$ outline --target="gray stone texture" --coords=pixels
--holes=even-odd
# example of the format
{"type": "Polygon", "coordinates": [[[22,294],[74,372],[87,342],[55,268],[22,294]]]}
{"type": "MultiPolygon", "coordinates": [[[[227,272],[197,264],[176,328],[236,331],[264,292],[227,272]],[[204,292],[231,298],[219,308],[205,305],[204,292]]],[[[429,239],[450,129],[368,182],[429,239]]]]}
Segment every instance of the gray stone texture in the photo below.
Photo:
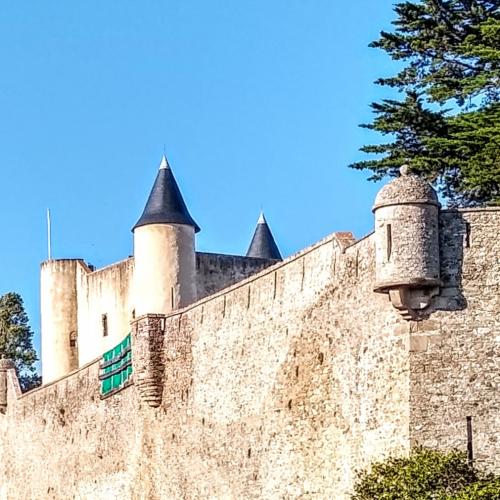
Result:
{"type": "Polygon", "coordinates": [[[421,203],[439,206],[438,196],[432,186],[426,181],[420,177],[415,175],[409,175],[407,170],[402,168],[400,176],[385,185],[379,192],[376,197],[374,204],[374,210],[381,206],[399,205],[421,203]]]}
{"type": "Polygon", "coordinates": [[[440,295],[433,305],[435,310],[428,321],[411,324],[411,337],[413,348],[410,354],[410,379],[411,442],[442,449],[466,449],[466,416],[472,416],[474,456],[478,464],[500,472],[500,239],[498,235],[500,228],[500,209],[442,211],[440,219],[441,251],[441,273],[443,284],[440,295]]]}
{"type": "Polygon", "coordinates": [[[211,253],[200,252],[196,252],[196,264],[197,298],[202,299],[238,282],[254,274],[275,263],[277,261],[266,259],[211,253]]]}
{"type": "MultiPolygon", "coordinates": [[[[98,360],[62,379],[20,396],[14,370],[7,370],[7,411],[0,419],[0,499],[66,498],[199,499],[349,498],[356,470],[388,455],[406,453],[416,442],[445,449],[456,447],[465,451],[465,417],[473,416],[475,457],[492,470],[500,470],[498,435],[500,426],[499,397],[500,291],[499,244],[500,210],[440,212],[440,273],[443,285],[425,321],[407,322],[398,314],[385,294],[372,293],[376,283],[375,254],[376,234],[351,244],[349,237],[333,235],[297,254],[165,318],[146,316],[137,320],[133,334],[134,384],[103,400],[99,398],[98,360]],[[158,407],[151,407],[137,381],[142,369],[156,380],[162,372],[162,396],[158,407]],[[162,345],[159,358],[152,356],[162,345]]],[[[410,249],[413,245],[410,232],[407,240],[398,242],[410,249]]]]}
{"type": "Polygon", "coordinates": [[[406,169],[402,167],[402,175],[384,186],[377,195],[374,206],[376,247],[376,291],[384,291],[400,287],[427,286],[438,286],[440,273],[438,217],[439,205],[435,191],[429,183],[414,175],[406,175],[406,169]]]}
{"type": "Polygon", "coordinates": [[[164,369],[164,343],[165,315],[149,314],[136,319],[132,324],[132,332],[131,343],[133,347],[132,366],[133,364],[133,378],[138,391],[143,401],[153,407],[160,406],[163,391],[164,369]]]}
{"type": "Polygon", "coordinates": [[[401,286],[410,286],[435,285],[439,284],[440,271],[439,254],[438,208],[434,205],[416,204],[383,207],[376,209],[376,261],[377,265],[376,290],[384,290],[401,286]]]}

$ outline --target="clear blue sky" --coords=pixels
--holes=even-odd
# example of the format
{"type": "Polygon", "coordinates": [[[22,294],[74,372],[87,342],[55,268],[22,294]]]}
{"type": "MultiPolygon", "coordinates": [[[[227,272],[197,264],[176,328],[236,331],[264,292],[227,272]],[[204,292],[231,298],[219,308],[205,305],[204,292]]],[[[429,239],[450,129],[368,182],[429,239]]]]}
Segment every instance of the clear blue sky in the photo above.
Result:
{"type": "Polygon", "coordinates": [[[358,237],[372,230],[371,204],[378,187],[366,181],[367,174],[348,169],[345,165],[360,158],[359,146],[374,139],[357,124],[370,120],[369,103],[385,94],[371,82],[380,76],[391,74],[394,68],[386,56],[367,46],[393,19],[392,1],[280,0],[191,0],[51,2],[9,0],[2,3],[0,22],[0,148],[2,243],[0,247],[0,293],[16,291],[23,295],[39,347],[39,263],[46,258],[45,208],[52,208],[54,258],[81,257],[99,267],[121,259],[132,253],[131,228],[142,211],[165,145],[167,155],[193,217],[202,228],[197,241],[198,250],[243,254],[247,248],[262,204],[283,255],[290,255],[336,230],[352,230],[358,237]]]}

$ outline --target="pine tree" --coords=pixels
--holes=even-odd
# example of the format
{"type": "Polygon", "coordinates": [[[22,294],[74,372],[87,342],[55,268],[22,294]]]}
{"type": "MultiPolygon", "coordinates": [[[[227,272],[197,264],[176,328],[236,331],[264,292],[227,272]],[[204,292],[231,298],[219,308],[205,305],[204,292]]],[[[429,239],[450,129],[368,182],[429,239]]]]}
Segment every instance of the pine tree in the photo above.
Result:
{"type": "Polygon", "coordinates": [[[28,390],[41,384],[41,378],[36,374],[36,370],[34,365],[37,360],[37,355],[32,343],[33,339],[33,332],[30,327],[28,317],[25,311],[23,301],[20,295],[16,293],[8,293],[0,297],[0,357],[11,359],[15,362],[21,386],[23,390],[28,390]]]}
{"type": "Polygon", "coordinates": [[[378,79],[375,83],[394,88],[405,96],[400,100],[385,100],[371,105],[376,116],[372,123],[363,126],[391,137],[392,143],[364,146],[361,150],[366,153],[374,153],[384,156],[353,163],[352,168],[373,170],[372,179],[377,180],[386,175],[396,175],[398,166],[409,161],[413,170],[434,182],[451,204],[500,204],[500,8],[498,0],[421,0],[398,3],[395,7],[397,18],[393,23],[396,29],[392,32],[382,32],[379,39],[370,45],[385,51],[393,59],[406,64],[395,77],[378,79]]]}

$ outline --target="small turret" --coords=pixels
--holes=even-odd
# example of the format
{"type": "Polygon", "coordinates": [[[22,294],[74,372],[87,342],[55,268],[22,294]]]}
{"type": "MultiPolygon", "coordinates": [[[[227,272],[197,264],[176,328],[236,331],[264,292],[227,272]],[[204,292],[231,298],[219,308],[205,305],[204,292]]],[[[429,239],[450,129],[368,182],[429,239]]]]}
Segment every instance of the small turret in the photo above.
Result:
{"type": "Polygon", "coordinates": [[[439,292],[440,276],[439,241],[439,202],[435,191],[429,183],[415,175],[409,174],[409,167],[405,165],[400,169],[401,175],[383,187],[377,195],[373,209],[375,217],[376,263],[376,279],[374,291],[382,293],[389,293],[391,301],[407,319],[419,319],[419,312],[427,308],[432,297],[439,292]]]}
{"type": "Polygon", "coordinates": [[[246,255],[247,257],[251,257],[267,259],[282,260],[282,257],[268,224],[263,213],[261,211],[253,237],[246,255]]]}
{"type": "Polygon", "coordinates": [[[138,316],[148,313],[166,314],[175,309],[186,306],[196,300],[195,259],[195,235],[200,229],[189,213],[166,157],[163,156],[156,179],[141,217],[132,230],[134,234],[134,291],[136,315],[138,316]]]}

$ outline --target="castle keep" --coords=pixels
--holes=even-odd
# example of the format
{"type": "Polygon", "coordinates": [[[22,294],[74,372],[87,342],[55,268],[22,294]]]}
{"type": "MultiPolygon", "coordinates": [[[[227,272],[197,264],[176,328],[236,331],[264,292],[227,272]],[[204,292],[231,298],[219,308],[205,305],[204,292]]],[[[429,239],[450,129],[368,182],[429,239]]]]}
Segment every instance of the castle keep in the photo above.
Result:
{"type": "Polygon", "coordinates": [[[347,232],[335,233],[283,261],[265,218],[261,215],[246,257],[195,252],[195,235],[200,229],[186,206],[167,161],[164,157],[144,211],[133,228],[134,257],[95,271],[82,260],[48,260],[41,265],[42,356],[43,387],[21,394],[12,362],[0,359],[0,499],[55,498],[107,499],[226,498],[348,498],[357,470],[390,454],[404,454],[417,444],[443,449],[467,449],[466,419],[471,416],[474,458],[478,465],[500,472],[500,380],[500,208],[443,210],[431,185],[402,168],[400,176],[382,187],[374,203],[375,232],[358,241],[347,232]]]}

